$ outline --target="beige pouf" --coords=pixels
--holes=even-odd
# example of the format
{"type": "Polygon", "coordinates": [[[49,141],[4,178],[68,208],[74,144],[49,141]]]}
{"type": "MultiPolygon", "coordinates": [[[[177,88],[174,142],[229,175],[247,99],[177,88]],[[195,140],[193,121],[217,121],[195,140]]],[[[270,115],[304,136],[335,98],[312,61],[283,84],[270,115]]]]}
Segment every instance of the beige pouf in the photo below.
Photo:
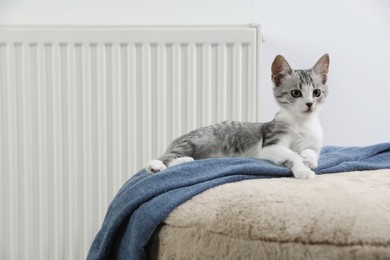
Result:
{"type": "Polygon", "coordinates": [[[322,175],[313,180],[308,181],[289,178],[249,180],[224,185],[205,191],[174,210],[155,233],[148,247],[148,254],[151,259],[390,259],[390,170],[380,170],[322,175]]]}

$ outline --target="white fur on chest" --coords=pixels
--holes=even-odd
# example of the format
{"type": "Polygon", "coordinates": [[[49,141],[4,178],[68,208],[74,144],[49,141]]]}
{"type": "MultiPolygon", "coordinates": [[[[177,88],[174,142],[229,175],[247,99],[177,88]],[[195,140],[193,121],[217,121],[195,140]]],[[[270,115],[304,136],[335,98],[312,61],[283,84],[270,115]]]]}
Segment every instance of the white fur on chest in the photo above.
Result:
{"type": "Polygon", "coordinates": [[[281,139],[280,143],[294,151],[299,153],[306,149],[311,149],[315,151],[319,151],[322,145],[323,135],[322,128],[320,124],[319,120],[316,114],[311,115],[310,117],[300,118],[293,118],[287,115],[280,115],[282,120],[286,122],[289,126],[287,134],[281,139]]]}

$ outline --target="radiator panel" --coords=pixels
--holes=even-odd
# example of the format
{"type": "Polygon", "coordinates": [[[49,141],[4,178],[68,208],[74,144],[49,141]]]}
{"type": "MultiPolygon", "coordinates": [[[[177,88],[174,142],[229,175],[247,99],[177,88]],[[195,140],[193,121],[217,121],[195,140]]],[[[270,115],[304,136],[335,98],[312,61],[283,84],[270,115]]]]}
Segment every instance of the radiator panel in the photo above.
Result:
{"type": "Polygon", "coordinates": [[[149,160],[159,156],[174,138],[197,127],[228,119],[244,121],[259,121],[258,90],[259,29],[255,26],[232,26],[206,27],[0,27],[0,162],[1,182],[0,259],[84,259],[91,242],[102,222],[107,206],[123,183],[149,160]]]}

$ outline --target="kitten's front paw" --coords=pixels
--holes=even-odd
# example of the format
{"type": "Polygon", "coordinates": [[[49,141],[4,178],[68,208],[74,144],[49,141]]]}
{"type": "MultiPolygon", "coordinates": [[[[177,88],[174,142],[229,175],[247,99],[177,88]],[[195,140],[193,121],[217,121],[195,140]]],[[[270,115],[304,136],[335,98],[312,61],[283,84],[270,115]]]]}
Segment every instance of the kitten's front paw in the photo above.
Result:
{"type": "Polygon", "coordinates": [[[313,151],[309,150],[305,150],[299,155],[301,155],[303,159],[305,164],[311,169],[313,169],[317,167],[318,165],[317,158],[317,154],[313,151]]]}
{"type": "Polygon", "coordinates": [[[301,168],[294,169],[292,170],[295,178],[300,179],[314,179],[315,177],[315,173],[313,171],[306,167],[299,167],[301,168]]]}
{"type": "Polygon", "coordinates": [[[152,160],[147,163],[145,169],[150,172],[153,173],[157,173],[167,168],[160,160],[152,160]]]}
{"type": "Polygon", "coordinates": [[[304,163],[311,169],[315,169],[318,165],[317,160],[316,160],[313,158],[302,158],[304,159],[304,163]]]}

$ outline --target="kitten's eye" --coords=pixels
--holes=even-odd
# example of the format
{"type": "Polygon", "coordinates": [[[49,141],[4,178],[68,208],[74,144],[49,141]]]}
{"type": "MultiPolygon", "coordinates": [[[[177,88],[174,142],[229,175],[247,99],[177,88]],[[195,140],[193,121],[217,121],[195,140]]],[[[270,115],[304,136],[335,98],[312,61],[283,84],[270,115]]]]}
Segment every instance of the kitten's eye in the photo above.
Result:
{"type": "Polygon", "coordinates": [[[302,95],[301,91],[297,90],[292,90],[291,92],[291,96],[295,98],[298,98],[302,96],[302,95]]]}
{"type": "Polygon", "coordinates": [[[322,93],[320,89],[316,89],[313,91],[313,95],[316,97],[320,97],[322,93]]]}

